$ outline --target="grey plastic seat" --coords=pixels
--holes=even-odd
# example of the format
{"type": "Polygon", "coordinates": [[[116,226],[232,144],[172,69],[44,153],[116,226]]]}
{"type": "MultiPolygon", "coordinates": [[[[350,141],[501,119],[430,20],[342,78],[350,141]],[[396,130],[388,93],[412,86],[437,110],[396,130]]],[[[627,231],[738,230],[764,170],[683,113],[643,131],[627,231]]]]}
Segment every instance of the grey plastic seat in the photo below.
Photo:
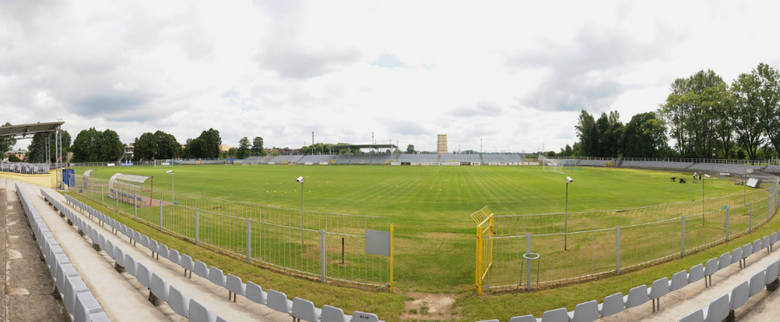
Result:
{"type": "Polygon", "coordinates": [[[168,256],[168,250],[169,250],[167,245],[160,243],[159,243],[158,247],[157,256],[158,260],[161,255],[163,258],[167,258],[168,256]]]}
{"type": "Polygon", "coordinates": [[[731,256],[730,252],[728,252],[721,255],[718,260],[718,270],[721,270],[727,267],[731,264],[731,256]]]}
{"type": "Polygon", "coordinates": [[[767,271],[763,270],[751,276],[749,290],[750,288],[749,296],[751,297],[761,292],[766,284],[766,272],[767,271]]]}
{"type": "Polygon", "coordinates": [[[718,268],[718,262],[716,258],[711,258],[706,262],[704,270],[705,284],[707,287],[712,285],[711,276],[717,272],[718,268]]]}
{"type": "Polygon", "coordinates": [[[168,252],[168,257],[167,255],[168,260],[175,264],[179,265],[180,263],[180,255],[177,249],[169,249],[168,252]]]}
{"type": "Polygon", "coordinates": [[[629,308],[637,306],[642,304],[648,301],[649,299],[646,285],[640,285],[629,290],[629,294],[624,297],[624,302],[625,308],[629,308]]]}
{"type": "Polygon", "coordinates": [[[775,261],[768,266],[766,270],[766,282],[764,282],[768,285],[778,280],[778,275],[780,275],[780,262],[775,261]]]}
{"type": "Polygon", "coordinates": [[[208,279],[209,275],[209,271],[205,263],[202,262],[198,260],[194,260],[192,272],[193,272],[197,275],[202,277],[203,278],[208,279]]]}
{"type": "Polygon", "coordinates": [[[777,241],[777,232],[772,232],[769,236],[769,248],[771,252],[773,250],[773,246],[777,241]]]}
{"type": "Polygon", "coordinates": [[[168,300],[167,301],[172,310],[181,316],[188,317],[189,313],[189,299],[179,291],[172,284],[169,288],[168,300]]]}
{"type": "Polygon", "coordinates": [[[95,313],[102,312],[102,309],[99,303],[93,296],[90,292],[81,292],[76,295],[76,300],[75,311],[73,315],[73,321],[87,321],[87,318],[90,314],[95,313]]]}
{"type": "Polygon", "coordinates": [[[184,276],[188,276],[187,275],[189,271],[190,276],[193,269],[193,263],[192,259],[189,255],[185,254],[181,254],[180,257],[179,266],[183,268],[184,270],[184,276]]]}
{"type": "Polygon", "coordinates": [[[236,295],[240,295],[245,296],[246,292],[246,286],[239,277],[232,274],[228,274],[225,278],[226,284],[225,282],[225,286],[229,292],[229,301],[232,295],[234,303],[236,299],[236,295]]]}
{"type": "Polygon", "coordinates": [[[742,257],[743,261],[749,257],[753,252],[752,244],[750,243],[749,243],[743,246],[743,252],[742,257]]]}
{"type": "Polygon", "coordinates": [[[687,273],[684,269],[683,271],[678,272],[673,275],[672,278],[670,285],[670,291],[675,291],[680,289],[684,287],[688,284],[687,273]]]}
{"type": "Polygon", "coordinates": [[[267,306],[276,311],[289,314],[292,308],[292,301],[288,300],[286,294],[282,292],[277,291],[270,289],[267,294],[267,306]]]}
{"type": "Polygon", "coordinates": [[[194,299],[190,299],[188,307],[189,311],[188,316],[190,322],[216,322],[217,316],[212,312],[207,309],[202,305],[194,299]]]}
{"type": "MultiPolygon", "coordinates": [[[[363,312],[359,311],[354,311],[351,320],[353,322],[361,321],[362,322],[381,322],[376,315],[377,314],[363,312]]],[[[563,309],[563,312],[567,319],[569,318],[566,314],[565,309],[563,309]]]]}
{"type": "Polygon", "coordinates": [[[762,239],[758,239],[754,241],[753,244],[752,249],[753,247],[753,253],[757,253],[763,249],[763,244],[762,239]]]}
{"type": "Polygon", "coordinates": [[[509,322],[537,322],[537,319],[534,318],[533,315],[529,314],[528,315],[518,316],[517,316],[510,318],[509,322]]]}
{"type": "Polygon", "coordinates": [[[732,251],[731,261],[732,263],[739,262],[739,265],[741,269],[742,267],[742,251],[743,251],[741,247],[737,248],[732,251]]]}
{"type": "Polygon", "coordinates": [[[704,315],[702,309],[698,309],[700,310],[695,311],[679,320],[679,322],[705,322],[704,317],[704,315]]]}
{"type": "Polygon", "coordinates": [[[67,312],[73,313],[75,309],[76,295],[82,292],[89,292],[88,288],[81,278],[78,276],[70,276],[65,279],[65,285],[62,299],[67,312]]]}
{"type": "Polygon", "coordinates": [[[149,244],[145,245],[151,252],[151,256],[154,258],[156,253],[159,248],[159,245],[157,241],[153,239],[150,238],[148,243],[149,244]]]}
{"type": "Polygon", "coordinates": [[[300,320],[312,322],[316,322],[320,320],[321,314],[321,309],[315,307],[312,301],[307,300],[296,297],[293,300],[292,308],[292,312],[291,314],[293,318],[300,320]]]}
{"type": "Polygon", "coordinates": [[[599,305],[599,310],[600,314],[604,317],[612,315],[620,312],[625,309],[625,305],[623,300],[623,296],[621,292],[619,292],[605,297],[603,303],[599,305]]]}
{"type": "Polygon", "coordinates": [[[665,295],[669,292],[669,281],[667,277],[662,278],[657,280],[652,283],[651,288],[648,292],[648,296],[653,302],[653,312],[660,311],[660,298],[665,295]]]}
{"type": "Polygon", "coordinates": [[[701,279],[704,277],[704,269],[702,264],[698,264],[691,267],[688,274],[688,284],[692,284],[692,283],[701,279]]]}
{"type": "Polygon", "coordinates": [[[733,289],[732,288],[730,299],[730,310],[733,311],[745,304],[749,298],[749,285],[747,281],[745,281],[733,289]]]}
{"type": "Polygon", "coordinates": [[[211,266],[209,270],[208,277],[209,280],[216,285],[223,287],[225,287],[226,281],[225,275],[224,274],[222,270],[213,266],[211,266]]]}
{"type": "Polygon", "coordinates": [[[126,272],[133,276],[137,275],[136,274],[136,262],[134,258],[128,254],[126,255],[125,256],[125,265],[124,267],[126,272]]]}
{"type": "Polygon", "coordinates": [[[265,305],[267,302],[267,294],[263,291],[262,287],[252,282],[247,282],[245,287],[245,296],[250,300],[256,303],[265,305]]]}
{"type": "Polygon", "coordinates": [[[152,288],[151,287],[151,275],[149,271],[146,266],[141,263],[137,263],[136,270],[136,274],[135,276],[137,281],[142,285],[148,289],[152,288]]]}
{"type": "Polygon", "coordinates": [[[169,286],[167,282],[156,274],[157,273],[152,273],[151,284],[151,293],[155,295],[159,299],[162,301],[167,301],[169,292],[169,286]]]}
{"type": "Polygon", "coordinates": [[[74,267],[69,263],[65,263],[57,265],[57,270],[55,282],[56,287],[58,292],[61,298],[63,296],[63,292],[65,288],[65,279],[72,277],[79,277],[78,273],[74,267]]]}
{"type": "Polygon", "coordinates": [[[115,264],[120,267],[124,269],[125,265],[125,255],[121,248],[119,247],[115,247],[114,250],[114,256],[115,264]]]}
{"type": "MultiPolygon", "coordinates": [[[[598,304],[596,300],[591,300],[591,301],[580,303],[576,305],[574,311],[569,313],[569,319],[573,322],[590,322],[594,321],[599,318],[598,308],[598,304]]],[[[533,319],[532,315],[530,319],[533,319]]]]}
{"type": "Polygon", "coordinates": [[[770,236],[768,235],[764,237],[763,238],[761,242],[763,248],[767,249],[768,252],[771,252],[770,245],[771,245],[770,240],[770,236]]]}
{"type": "Polygon", "coordinates": [[[105,312],[101,310],[102,311],[90,313],[88,317],[88,321],[91,322],[111,322],[110,318],[107,316],[105,312]]]}
{"type": "MultiPolygon", "coordinates": [[[[343,310],[339,308],[327,305],[323,305],[322,309],[321,318],[321,322],[351,322],[351,316],[345,316],[343,310]]],[[[531,322],[536,322],[535,320],[531,322]]]]}
{"type": "Polygon", "coordinates": [[[720,322],[727,318],[729,313],[729,294],[724,294],[724,295],[710,303],[705,313],[705,321],[710,322],[720,322]]]}

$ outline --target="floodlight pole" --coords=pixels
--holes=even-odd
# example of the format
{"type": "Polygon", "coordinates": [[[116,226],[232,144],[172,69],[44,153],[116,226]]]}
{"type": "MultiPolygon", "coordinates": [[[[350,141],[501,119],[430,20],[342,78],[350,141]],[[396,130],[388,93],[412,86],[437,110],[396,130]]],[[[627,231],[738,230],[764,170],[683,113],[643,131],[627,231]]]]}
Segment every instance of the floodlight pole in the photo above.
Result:
{"type": "Polygon", "coordinates": [[[564,244],[564,248],[565,252],[567,250],[568,220],[568,191],[569,181],[567,180],[565,187],[565,223],[564,244]]]}

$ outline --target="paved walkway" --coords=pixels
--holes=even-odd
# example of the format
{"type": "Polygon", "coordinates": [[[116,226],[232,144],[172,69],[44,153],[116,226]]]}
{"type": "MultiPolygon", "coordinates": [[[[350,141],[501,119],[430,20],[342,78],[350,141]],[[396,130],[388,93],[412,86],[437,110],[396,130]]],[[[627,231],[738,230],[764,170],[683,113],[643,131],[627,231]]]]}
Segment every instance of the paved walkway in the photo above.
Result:
{"type": "Polygon", "coordinates": [[[2,299],[2,309],[0,309],[0,321],[64,321],[66,316],[62,302],[53,295],[54,286],[48,267],[41,259],[41,253],[32,237],[33,235],[13,187],[9,188],[10,182],[0,177],[0,278],[3,282],[0,286],[0,299],[2,299]]]}
{"type": "MultiPolygon", "coordinates": [[[[712,276],[713,285],[705,289],[703,279],[674,292],[669,293],[661,298],[661,312],[652,313],[652,305],[650,301],[644,304],[624,311],[618,314],[601,319],[605,321],[676,321],[697,310],[708,307],[711,302],[724,294],[730,294],[733,288],[750,279],[754,275],[767,267],[771,262],[780,260],[780,249],[776,249],[768,255],[766,250],[762,250],[758,253],[748,257],[748,264],[746,268],[740,270],[739,266],[736,262],[719,271],[712,276]]],[[[750,298],[748,302],[735,312],[738,320],[755,316],[764,316],[757,311],[767,311],[780,312],[780,308],[776,305],[766,305],[765,297],[776,298],[776,303],[780,303],[780,290],[771,294],[764,288],[762,292],[750,298]]],[[[755,321],[779,320],[778,315],[771,315],[771,318],[754,318],[755,321]]]]}
{"type": "MultiPolygon", "coordinates": [[[[152,259],[151,254],[148,249],[140,245],[133,246],[123,234],[113,234],[108,226],[100,227],[96,221],[90,221],[93,227],[102,231],[104,236],[117,246],[122,248],[125,254],[132,256],[138,263],[142,263],[151,271],[156,273],[187,296],[196,300],[204,305],[221,317],[229,321],[289,321],[291,316],[272,310],[266,306],[257,304],[241,296],[237,296],[237,302],[228,301],[227,290],[212,283],[194,274],[189,278],[184,277],[182,268],[163,258],[158,260],[152,259]]],[[[123,284],[127,285],[132,289],[133,293],[143,297],[148,296],[148,290],[138,283],[131,274],[113,271],[114,275],[123,280],[123,284]]],[[[155,308],[164,314],[167,318],[177,320],[184,320],[176,314],[165,303],[155,308]]],[[[75,229],[67,225],[64,219],[56,217],[57,222],[69,229],[71,233],[81,239],[79,243],[88,248],[89,244],[85,237],[79,237],[75,229]]],[[[51,189],[46,189],[52,196],[65,204],[65,197],[51,189]]],[[[110,266],[114,262],[108,255],[101,251],[104,264],[110,266]]],[[[40,198],[41,203],[53,213],[53,208],[40,198]]],[[[141,320],[136,316],[130,315],[131,320],[141,320]]],[[[41,194],[38,191],[39,187],[34,187],[37,196],[41,194]]],[[[230,268],[224,267],[222,269],[229,273],[230,268]]],[[[151,304],[147,302],[147,307],[154,308],[151,304]]],[[[76,211],[86,219],[90,218],[76,211]]],[[[98,254],[90,248],[92,254],[98,254]]]]}

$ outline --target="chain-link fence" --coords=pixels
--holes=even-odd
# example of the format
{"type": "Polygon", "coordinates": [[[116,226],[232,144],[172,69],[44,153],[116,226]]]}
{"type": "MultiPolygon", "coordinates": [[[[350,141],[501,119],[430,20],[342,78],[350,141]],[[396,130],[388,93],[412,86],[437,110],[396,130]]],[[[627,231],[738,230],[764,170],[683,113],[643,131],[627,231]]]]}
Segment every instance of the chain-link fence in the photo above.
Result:
{"type": "Polygon", "coordinates": [[[389,256],[373,255],[366,252],[366,230],[389,231],[391,226],[380,217],[316,212],[224,201],[193,199],[178,193],[175,199],[170,191],[155,191],[144,195],[130,190],[115,193],[109,191],[107,179],[90,178],[88,184],[75,187],[71,190],[120,213],[143,221],[163,231],[183,237],[197,244],[204,244],[222,249],[244,258],[248,261],[323,280],[330,280],[384,287],[390,282],[391,264],[389,256]]]}
{"type": "Polygon", "coordinates": [[[720,243],[750,231],[769,220],[775,213],[778,205],[777,182],[773,179],[764,182],[760,188],[729,196],[695,201],[674,203],[638,208],[602,211],[532,215],[495,215],[495,233],[490,237],[493,242],[492,266],[486,274],[482,287],[495,289],[544,287],[593,278],[603,275],[616,274],[654,263],[661,262],[720,243]]]}

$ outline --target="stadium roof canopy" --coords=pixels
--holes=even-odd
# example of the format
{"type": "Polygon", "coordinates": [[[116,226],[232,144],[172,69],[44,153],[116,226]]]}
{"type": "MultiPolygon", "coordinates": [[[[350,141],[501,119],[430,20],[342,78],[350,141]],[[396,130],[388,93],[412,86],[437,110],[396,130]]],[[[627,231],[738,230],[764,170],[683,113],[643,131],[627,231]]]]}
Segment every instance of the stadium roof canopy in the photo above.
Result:
{"type": "Polygon", "coordinates": [[[8,126],[0,127],[0,137],[9,136],[21,139],[33,134],[40,133],[53,132],[60,128],[60,126],[65,123],[61,121],[56,122],[50,122],[12,125],[8,126]]]}
{"type": "Polygon", "coordinates": [[[347,146],[352,148],[356,148],[363,149],[365,148],[372,149],[397,148],[397,146],[392,144],[351,144],[347,146]]]}

